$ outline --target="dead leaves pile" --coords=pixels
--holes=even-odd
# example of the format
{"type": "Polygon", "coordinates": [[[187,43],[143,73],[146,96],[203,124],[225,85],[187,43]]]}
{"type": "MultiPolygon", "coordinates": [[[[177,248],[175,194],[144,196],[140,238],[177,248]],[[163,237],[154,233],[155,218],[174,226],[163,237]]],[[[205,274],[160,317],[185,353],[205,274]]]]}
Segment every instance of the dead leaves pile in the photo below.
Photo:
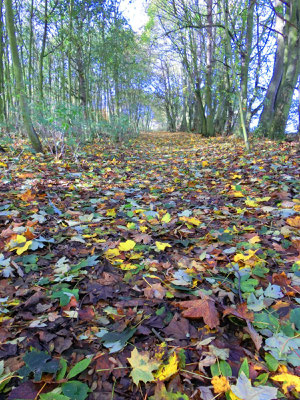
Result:
{"type": "Polygon", "coordinates": [[[182,399],[272,400],[278,398],[296,399],[300,390],[300,296],[300,212],[298,159],[292,145],[258,142],[252,154],[245,154],[242,145],[221,139],[202,139],[197,135],[162,134],[144,135],[130,146],[116,147],[103,141],[83,148],[80,157],[74,161],[71,151],[64,160],[48,160],[25,152],[21,160],[8,152],[0,165],[0,188],[2,201],[0,207],[0,394],[11,400],[25,398],[34,400],[137,399],[167,400],[182,399]],[[37,361],[45,360],[42,368],[37,361]]]}

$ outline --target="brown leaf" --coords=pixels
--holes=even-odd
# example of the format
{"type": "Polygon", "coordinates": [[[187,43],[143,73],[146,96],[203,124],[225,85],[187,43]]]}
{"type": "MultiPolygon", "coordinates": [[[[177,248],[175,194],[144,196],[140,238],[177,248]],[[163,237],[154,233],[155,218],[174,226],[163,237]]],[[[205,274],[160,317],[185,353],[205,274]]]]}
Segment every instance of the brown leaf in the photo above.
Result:
{"type": "Polygon", "coordinates": [[[157,284],[152,284],[151,287],[148,287],[144,289],[144,294],[146,298],[150,299],[154,298],[159,299],[163,299],[166,293],[166,289],[160,284],[162,283],[155,283],[157,284]]]}
{"type": "Polygon", "coordinates": [[[144,244],[148,244],[150,243],[152,239],[150,235],[141,233],[139,233],[133,236],[134,240],[138,243],[143,242],[144,244]]]}
{"type": "Polygon", "coordinates": [[[230,307],[226,308],[225,309],[223,312],[223,316],[225,316],[229,314],[237,316],[239,318],[243,319],[247,321],[253,321],[254,317],[254,314],[247,309],[247,303],[243,303],[241,304],[237,304],[239,305],[235,308],[230,307]]]}
{"type": "Polygon", "coordinates": [[[244,329],[249,333],[249,334],[252,340],[253,341],[257,351],[258,351],[262,348],[261,347],[263,340],[262,336],[258,334],[258,333],[254,328],[251,323],[248,322],[247,324],[247,328],[244,329]]]}
{"type": "Polygon", "coordinates": [[[183,317],[191,319],[196,319],[203,318],[204,321],[211,329],[216,327],[220,324],[218,311],[216,309],[214,301],[208,297],[204,297],[206,298],[196,300],[184,301],[176,303],[174,305],[184,310],[182,314],[183,317]]]}

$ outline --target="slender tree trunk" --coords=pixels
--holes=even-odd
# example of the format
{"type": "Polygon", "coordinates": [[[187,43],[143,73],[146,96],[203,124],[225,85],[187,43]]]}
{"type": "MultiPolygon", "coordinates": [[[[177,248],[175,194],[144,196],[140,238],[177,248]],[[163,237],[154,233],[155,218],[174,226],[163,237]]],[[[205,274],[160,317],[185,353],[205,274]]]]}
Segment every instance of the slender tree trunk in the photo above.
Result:
{"type": "Polygon", "coordinates": [[[14,22],[14,16],[12,6],[12,0],[4,0],[5,7],[6,13],[6,26],[9,38],[11,52],[16,82],[16,89],[17,95],[19,99],[20,108],[22,116],[25,129],[33,147],[36,152],[42,152],[42,146],[38,136],[35,131],[33,127],[30,115],[22,74],[22,70],[19,56],[18,51],[14,22]]]}
{"type": "Polygon", "coordinates": [[[6,119],[6,115],[5,96],[4,75],[4,65],[3,63],[4,49],[3,34],[4,36],[3,21],[3,0],[0,0],[0,123],[3,123],[6,119]]]}
{"type": "MultiPolygon", "coordinates": [[[[250,58],[252,50],[253,29],[254,23],[254,8],[256,0],[248,0],[247,20],[246,27],[245,48],[241,55],[242,56],[241,71],[241,101],[242,105],[243,119],[246,124],[248,109],[248,84],[249,70],[250,58]]],[[[240,128],[243,129],[243,127],[240,128]]]]}
{"type": "Polygon", "coordinates": [[[72,71],[71,60],[72,42],[73,22],[73,8],[74,0],[70,0],[69,9],[69,30],[68,34],[69,34],[68,54],[68,79],[69,99],[69,103],[71,106],[72,102],[72,71]]]}
{"type": "Polygon", "coordinates": [[[33,14],[34,4],[34,0],[31,0],[30,15],[30,23],[29,21],[30,28],[29,47],[29,57],[28,76],[29,96],[30,100],[32,100],[32,56],[33,36],[33,14]]]}
{"type": "Polygon", "coordinates": [[[42,43],[39,61],[39,91],[40,99],[42,102],[44,97],[43,86],[44,82],[43,81],[43,65],[45,53],[46,43],[47,39],[48,21],[48,0],[45,0],[44,21],[44,28],[43,32],[42,43]]]}
{"type": "Polygon", "coordinates": [[[213,26],[212,28],[213,23],[212,8],[213,3],[212,0],[207,0],[207,22],[208,26],[207,31],[207,43],[206,66],[206,94],[205,98],[206,106],[206,113],[207,135],[211,137],[214,133],[213,119],[212,98],[212,72],[213,50],[213,26]]]}

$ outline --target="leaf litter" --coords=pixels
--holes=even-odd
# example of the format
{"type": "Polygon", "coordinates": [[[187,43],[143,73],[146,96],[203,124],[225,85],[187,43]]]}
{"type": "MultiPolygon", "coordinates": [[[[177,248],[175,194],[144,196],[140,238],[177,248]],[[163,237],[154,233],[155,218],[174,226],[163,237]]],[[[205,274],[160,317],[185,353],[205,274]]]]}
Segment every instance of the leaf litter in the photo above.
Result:
{"type": "Polygon", "coordinates": [[[144,135],[129,145],[115,145],[102,140],[84,147],[75,159],[70,151],[62,161],[24,152],[4,155],[5,161],[1,166],[0,245],[0,396],[10,399],[141,399],[256,399],[297,398],[299,391],[300,353],[299,331],[300,249],[299,230],[300,226],[299,167],[296,150],[289,143],[256,142],[252,153],[245,153],[241,144],[221,138],[204,139],[196,135],[159,133],[144,135]]]}

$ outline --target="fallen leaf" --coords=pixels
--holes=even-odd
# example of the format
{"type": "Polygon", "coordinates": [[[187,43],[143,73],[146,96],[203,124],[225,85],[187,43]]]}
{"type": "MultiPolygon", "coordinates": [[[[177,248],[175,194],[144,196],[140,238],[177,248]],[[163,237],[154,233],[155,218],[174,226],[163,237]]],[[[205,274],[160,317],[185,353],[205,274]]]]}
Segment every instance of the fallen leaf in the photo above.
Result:
{"type": "Polygon", "coordinates": [[[183,301],[178,303],[174,303],[174,305],[184,310],[182,314],[183,317],[191,319],[198,319],[203,318],[204,322],[211,328],[215,328],[220,324],[218,311],[216,309],[215,304],[213,300],[209,298],[202,299],[186,301],[183,301]]]}

